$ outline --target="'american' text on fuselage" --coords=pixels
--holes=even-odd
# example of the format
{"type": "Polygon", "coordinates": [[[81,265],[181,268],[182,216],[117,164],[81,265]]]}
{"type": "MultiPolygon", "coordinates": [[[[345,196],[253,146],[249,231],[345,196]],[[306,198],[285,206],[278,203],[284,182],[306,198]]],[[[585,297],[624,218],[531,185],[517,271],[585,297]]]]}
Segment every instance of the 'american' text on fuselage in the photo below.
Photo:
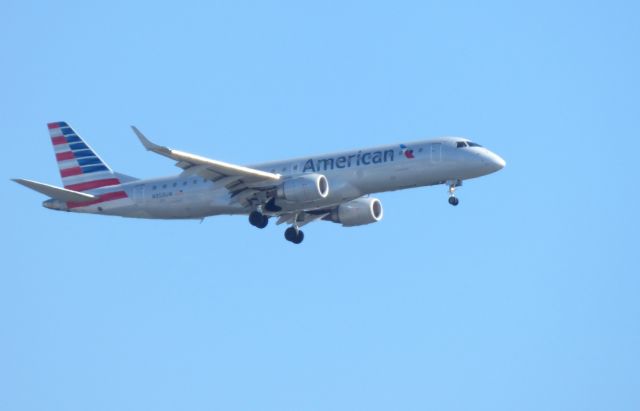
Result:
{"type": "Polygon", "coordinates": [[[306,161],[303,168],[303,172],[315,172],[331,170],[335,168],[341,169],[356,166],[374,164],[385,163],[389,161],[394,161],[394,150],[384,150],[386,151],[360,152],[356,154],[346,155],[332,158],[318,159],[319,160],[310,159],[306,161]]]}

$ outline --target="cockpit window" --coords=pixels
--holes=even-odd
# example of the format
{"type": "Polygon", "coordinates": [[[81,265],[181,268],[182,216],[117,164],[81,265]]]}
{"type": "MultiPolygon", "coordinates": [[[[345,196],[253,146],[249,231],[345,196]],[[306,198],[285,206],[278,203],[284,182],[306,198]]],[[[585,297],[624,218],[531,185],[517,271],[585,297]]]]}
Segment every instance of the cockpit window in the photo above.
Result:
{"type": "Polygon", "coordinates": [[[468,142],[468,145],[471,147],[483,147],[480,144],[472,142],[468,142]]]}
{"type": "Polygon", "coordinates": [[[463,141],[459,141],[458,143],[457,141],[457,148],[467,147],[467,143],[463,141]]]}

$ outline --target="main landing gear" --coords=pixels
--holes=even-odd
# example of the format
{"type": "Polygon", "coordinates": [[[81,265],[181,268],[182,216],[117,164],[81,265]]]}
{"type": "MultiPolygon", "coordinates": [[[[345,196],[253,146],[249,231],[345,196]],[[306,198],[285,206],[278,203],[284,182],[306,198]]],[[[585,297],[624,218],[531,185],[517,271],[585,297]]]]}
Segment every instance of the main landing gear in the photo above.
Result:
{"type": "Polygon", "coordinates": [[[449,184],[449,197],[448,201],[450,205],[455,206],[459,205],[459,200],[455,195],[455,190],[457,186],[461,185],[461,181],[454,181],[449,184]]]}
{"type": "Polygon", "coordinates": [[[265,215],[258,211],[254,211],[249,214],[249,220],[250,224],[258,228],[262,229],[266,227],[268,225],[269,217],[265,215]]]}
{"type": "MultiPolygon", "coordinates": [[[[286,240],[291,242],[295,244],[300,244],[304,238],[304,234],[297,225],[293,225],[286,229],[284,235],[286,240]]],[[[259,211],[255,210],[249,214],[249,220],[250,224],[256,227],[261,229],[265,228],[268,224],[269,220],[269,216],[265,215],[259,211]]]]}
{"type": "Polygon", "coordinates": [[[304,233],[297,227],[295,226],[291,226],[285,230],[285,239],[295,244],[299,244],[303,241],[304,237],[304,233]]]}

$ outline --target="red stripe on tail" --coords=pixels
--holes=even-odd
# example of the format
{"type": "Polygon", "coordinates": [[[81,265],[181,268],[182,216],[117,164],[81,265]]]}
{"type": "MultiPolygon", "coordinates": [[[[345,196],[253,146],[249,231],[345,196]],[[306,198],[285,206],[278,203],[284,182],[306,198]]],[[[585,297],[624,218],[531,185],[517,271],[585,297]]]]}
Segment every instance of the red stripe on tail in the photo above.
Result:
{"type": "Polygon", "coordinates": [[[86,202],[67,202],[67,207],[71,209],[71,208],[84,207],[101,203],[118,199],[126,198],[128,197],[125,191],[121,191],[115,192],[108,193],[101,195],[98,199],[86,202]]]}
{"type": "Polygon", "coordinates": [[[52,137],[52,141],[53,145],[55,145],[66,144],[67,142],[65,137],[63,136],[58,136],[56,137],[52,137]]]}
{"type": "Polygon", "coordinates": [[[60,161],[74,159],[74,155],[73,152],[69,151],[67,152],[65,152],[57,153],[56,156],[57,161],[60,161]]]}
{"type": "Polygon", "coordinates": [[[61,169],[60,171],[62,178],[81,174],[82,174],[82,169],[79,167],[71,167],[73,168],[61,169]]]}
{"type": "Polygon", "coordinates": [[[120,184],[120,180],[116,178],[111,178],[109,179],[104,179],[75,184],[65,186],[66,189],[77,191],[84,191],[101,187],[120,184]]]}

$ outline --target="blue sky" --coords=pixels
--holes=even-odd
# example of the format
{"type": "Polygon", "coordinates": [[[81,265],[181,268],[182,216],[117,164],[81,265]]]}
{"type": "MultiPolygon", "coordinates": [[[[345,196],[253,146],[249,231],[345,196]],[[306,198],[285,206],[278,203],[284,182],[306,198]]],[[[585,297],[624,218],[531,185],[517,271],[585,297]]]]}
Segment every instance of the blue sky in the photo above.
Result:
{"type": "Polygon", "coordinates": [[[243,2],[180,2],[171,6],[148,2],[26,2],[8,1],[0,18],[2,112],[7,156],[1,166],[2,269],[0,285],[0,410],[51,410],[249,410],[425,410],[637,410],[640,406],[640,282],[637,269],[639,109],[638,5],[633,2],[243,2]],[[505,157],[508,167],[496,174],[464,184],[458,208],[449,207],[444,186],[381,194],[386,216],[381,223],[349,230],[328,222],[309,226],[301,247],[284,241],[281,227],[256,230],[241,217],[215,217],[202,222],[131,220],[52,212],[41,207],[42,197],[7,180],[15,176],[60,184],[45,123],[67,120],[115,170],[142,178],[178,172],[169,160],[145,152],[128,128],[133,123],[157,142],[229,162],[246,163],[447,135],[468,136],[505,157]]]}

